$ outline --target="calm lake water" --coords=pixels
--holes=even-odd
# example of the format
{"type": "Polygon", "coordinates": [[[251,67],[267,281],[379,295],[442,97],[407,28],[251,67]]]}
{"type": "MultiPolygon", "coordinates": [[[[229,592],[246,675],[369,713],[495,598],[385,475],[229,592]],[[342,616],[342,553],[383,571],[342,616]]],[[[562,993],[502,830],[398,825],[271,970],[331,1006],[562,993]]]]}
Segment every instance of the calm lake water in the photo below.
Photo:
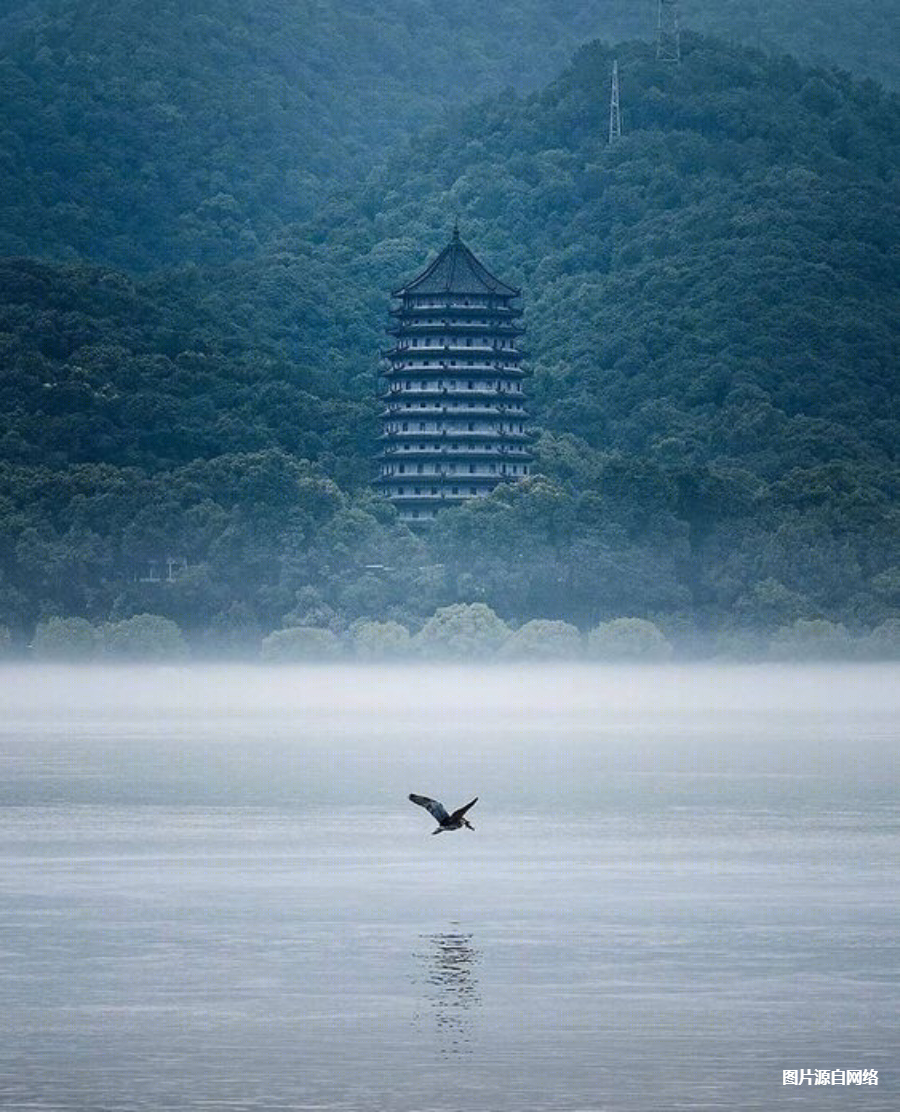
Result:
{"type": "Polygon", "coordinates": [[[897,1007],[900,1002],[900,670],[893,668],[500,668],[402,669],[197,667],[130,670],[6,668],[0,674],[0,1108],[50,1110],[509,1110],[896,1109],[900,1104],[897,1007]],[[405,799],[410,790],[435,796],[454,807],[480,796],[469,817],[476,829],[432,837],[433,820],[405,799]],[[878,1086],[783,1086],[784,1070],[878,1070],[878,1086]]]}

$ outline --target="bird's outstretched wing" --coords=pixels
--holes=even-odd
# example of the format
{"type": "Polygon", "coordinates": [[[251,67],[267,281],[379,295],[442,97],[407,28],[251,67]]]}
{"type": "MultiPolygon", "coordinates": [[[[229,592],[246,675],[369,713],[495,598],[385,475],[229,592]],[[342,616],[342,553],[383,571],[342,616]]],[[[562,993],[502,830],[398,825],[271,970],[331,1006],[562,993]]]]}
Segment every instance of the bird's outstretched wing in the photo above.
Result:
{"type": "Polygon", "coordinates": [[[450,820],[461,820],[468,810],[478,801],[478,796],[469,803],[453,812],[450,820]]]}
{"type": "Polygon", "coordinates": [[[443,805],[439,802],[427,797],[410,793],[408,799],[414,803],[427,809],[436,820],[440,823],[446,822],[450,817],[443,805]]]}

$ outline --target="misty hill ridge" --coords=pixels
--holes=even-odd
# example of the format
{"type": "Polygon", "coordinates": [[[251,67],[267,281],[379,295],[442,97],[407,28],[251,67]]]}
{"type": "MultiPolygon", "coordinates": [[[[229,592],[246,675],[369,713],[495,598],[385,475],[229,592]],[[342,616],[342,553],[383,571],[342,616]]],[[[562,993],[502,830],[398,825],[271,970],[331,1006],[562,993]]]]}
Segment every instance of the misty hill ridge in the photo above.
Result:
{"type": "MultiPolygon", "coordinates": [[[[116,0],[35,0],[0,18],[0,130],[4,135],[0,163],[0,254],[93,259],[131,270],[250,257],[286,222],[310,217],[337,181],[353,187],[412,131],[442,119],[447,108],[510,86],[523,92],[539,87],[562,68],[577,45],[588,39],[651,41],[656,30],[653,0],[561,0],[551,5],[534,0],[426,0],[414,4],[407,0],[213,0],[202,5],[180,0],[143,5],[116,0]]],[[[840,64],[900,89],[900,12],[894,0],[870,0],[864,5],[825,0],[810,6],[790,0],[681,0],[682,25],[765,46],[775,56],[788,49],[809,60],[840,64]]]]}

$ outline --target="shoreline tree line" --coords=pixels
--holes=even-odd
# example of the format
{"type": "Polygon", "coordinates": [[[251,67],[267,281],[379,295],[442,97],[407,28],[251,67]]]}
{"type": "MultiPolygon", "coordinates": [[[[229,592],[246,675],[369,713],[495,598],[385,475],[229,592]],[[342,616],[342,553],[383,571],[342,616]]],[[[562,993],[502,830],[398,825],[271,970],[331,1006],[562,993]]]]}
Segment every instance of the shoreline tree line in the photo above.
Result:
{"type": "MultiPolygon", "coordinates": [[[[257,643],[235,645],[225,659],[259,660],[273,664],[351,660],[374,662],[452,661],[544,662],[577,660],[611,663],[660,663],[677,659],[673,646],[656,624],[646,619],[623,617],[604,622],[584,633],[568,622],[534,619],[512,628],[484,603],[456,604],[437,610],[415,633],[397,621],[357,620],[340,632],[326,626],[298,625],[270,632],[257,643]]],[[[44,662],[178,662],[191,658],[191,649],[176,622],[158,615],[140,614],[126,620],[95,625],[82,618],[49,618],[38,623],[32,642],[19,657],[44,662]]],[[[798,620],[767,637],[731,636],[694,648],[687,659],[735,661],[900,661],[900,620],[889,619],[864,636],[853,637],[844,626],[823,620],[798,620]]],[[[0,626],[0,660],[14,658],[8,629],[0,626]]],[[[222,659],[220,654],[201,654],[200,659],[222,659]]]]}

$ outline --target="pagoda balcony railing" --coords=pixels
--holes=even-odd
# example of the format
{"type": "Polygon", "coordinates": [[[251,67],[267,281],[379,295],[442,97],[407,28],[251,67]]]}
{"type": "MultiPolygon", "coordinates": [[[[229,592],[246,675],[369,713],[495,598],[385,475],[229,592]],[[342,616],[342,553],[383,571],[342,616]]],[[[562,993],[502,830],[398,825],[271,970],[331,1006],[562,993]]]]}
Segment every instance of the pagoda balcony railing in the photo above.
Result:
{"type": "Polygon", "coordinates": [[[482,418],[499,417],[524,420],[527,415],[522,407],[497,405],[493,406],[484,405],[476,406],[409,407],[396,404],[387,406],[380,414],[381,419],[420,419],[433,420],[438,417],[445,419],[450,418],[459,420],[469,418],[475,419],[482,418]]]}
{"type": "Polygon", "coordinates": [[[387,375],[401,373],[405,370],[429,372],[464,377],[469,373],[500,374],[515,376],[527,373],[520,365],[524,357],[522,352],[509,350],[459,349],[449,352],[443,349],[396,349],[380,352],[381,359],[390,364],[389,369],[379,372],[387,375]]]}
{"type": "MultiPolygon", "coordinates": [[[[438,420],[437,429],[432,431],[446,432],[450,435],[457,430],[468,432],[483,430],[495,430],[497,435],[525,435],[525,428],[520,430],[516,427],[521,423],[524,427],[527,415],[521,412],[507,413],[489,409],[478,410],[472,409],[464,412],[452,411],[442,415],[431,410],[427,418],[432,423],[438,420]],[[471,423],[476,424],[476,428],[470,430],[467,426],[471,423]],[[512,429],[507,428],[508,423],[516,426],[512,429]]],[[[380,415],[383,431],[388,432],[390,423],[395,423],[409,416],[411,411],[402,410],[398,412],[383,411],[380,415]]],[[[416,435],[416,429],[399,430],[396,435],[416,435]]]]}
{"type": "Polygon", "coordinates": [[[479,320],[465,321],[458,321],[447,319],[423,320],[411,319],[391,326],[387,329],[388,335],[408,334],[416,336],[438,334],[445,331],[473,336],[498,335],[507,338],[523,335],[526,331],[524,327],[510,322],[483,323],[479,320]]]}
{"type": "MultiPolygon", "coordinates": [[[[528,433],[499,432],[494,429],[474,430],[442,429],[399,432],[384,432],[376,439],[387,442],[418,442],[453,441],[459,443],[470,443],[477,440],[488,441],[498,444],[492,451],[501,452],[510,447],[526,444],[533,437],[528,433]]],[[[401,454],[407,454],[415,449],[408,449],[398,446],[401,454]]],[[[458,450],[450,448],[449,455],[458,450]]],[[[423,452],[428,449],[418,449],[423,452]]]]}
{"type": "Polygon", "coordinates": [[[414,338],[421,340],[416,348],[425,348],[460,347],[493,348],[494,338],[514,341],[524,334],[524,329],[511,329],[488,328],[484,326],[462,326],[451,324],[413,326],[409,325],[387,330],[388,336],[414,338]],[[454,333],[448,343],[428,344],[424,340],[446,332],[454,333]],[[455,342],[458,338],[480,340],[482,343],[469,345],[455,342]]]}
{"type": "Polygon", "coordinates": [[[396,346],[388,352],[382,353],[385,357],[438,355],[461,356],[481,356],[485,355],[518,357],[522,358],[525,354],[522,350],[497,344],[462,345],[445,343],[440,344],[409,346],[396,346]]]}
{"type": "Polygon", "coordinates": [[[427,401],[424,408],[421,403],[422,394],[415,395],[410,392],[379,395],[379,399],[385,407],[385,411],[389,410],[402,419],[410,419],[419,414],[424,419],[430,414],[446,414],[461,417],[487,407],[505,414],[526,416],[528,400],[522,394],[511,394],[499,399],[494,392],[472,390],[457,398],[443,402],[436,406],[433,400],[427,401]]]}
{"type": "MultiPolygon", "coordinates": [[[[502,422],[495,423],[482,417],[480,426],[473,429],[453,425],[445,422],[434,428],[418,429],[393,429],[385,422],[380,438],[414,439],[427,437],[450,438],[480,436],[501,439],[526,439],[532,434],[528,431],[504,428],[502,422]]],[[[516,421],[516,425],[525,423],[516,421]]],[[[396,421],[396,417],[390,419],[396,421]]]]}
{"type": "Polygon", "coordinates": [[[382,432],[376,439],[385,443],[381,450],[385,453],[395,453],[405,456],[421,453],[432,455],[439,453],[448,455],[465,454],[474,438],[488,441],[487,447],[476,449],[481,453],[501,450],[502,444],[511,450],[526,450],[526,445],[534,436],[530,433],[499,433],[495,431],[465,432],[443,430],[426,432],[421,431],[415,432],[382,432]],[[457,443],[461,447],[452,447],[457,443]]]}
{"type": "Polygon", "coordinates": [[[510,472],[496,470],[492,471],[483,469],[475,472],[466,471],[462,472],[443,471],[438,473],[425,473],[382,474],[376,481],[393,486],[413,483],[421,486],[459,484],[471,481],[497,482],[511,475],[514,479],[519,477],[518,472],[514,475],[510,472]]]}
{"type": "Polygon", "coordinates": [[[402,302],[404,308],[414,312],[433,309],[469,310],[479,312],[495,312],[507,308],[516,308],[509,303],[517,299],[518,295],[497,296],[488,300],[472,295],[457,294],[452,292],[429,295],[440,299],[440,304],[436,305],[413,304],[414,295],[402,297],[399,292],[392,295],[402,302]]]}
{"type": "MultiPolygon", "coordinates": [[[[405,464],[409,466],[414,465],[419,461],[430,464],[444,464],[445,468],[454,462],[460,469],[469,467],[470,462],[485,465],[492,463],[496,464],[500,474],[500,465],[504,464],[508,467],[514,465],[522,467],[530,463],[533,458],[529,453],[512,451],[502,453],[495,451],[450,452],[447,456],[422,452],[414,453],[404,453],[399,456],[383,454],[375,458],[381,461],[382,466],[405,464]]],[[[423,479],[423,474],[407,470],[401,473],[396,470],[392,472],[384,472],[383,476],[395,482],[419,480],[423,479]]],[[[467,473],[463,469],[452,472],[446,470],[442,474],[455,480],[467,473]]],[[[424,473],[426,481],[437,477],[434,472],[424,473]]]]}
{"type": "Polygon", "coordinates": [[[490,307],[458,304],[446,304],[430,306],[417,306],[401,305],[389,309],[389,315],[398,319],[446,316],[451,315],[459,317],[486,318],[504,321],[522,316],[524,311],[521,306],[505,305],[498,305],[490,307]]]}
{"type": "Polygon", "coordinates": [[[375,458],[388,461],[444,460],[466,460],[482,458],[495,458],[502,457],[527,462],[533,457],[525,444],[510,445],[499,448],[492,443],[487,445],[467,444],[461,447],[454,449],[431,445],[420,448],[416,446],[409,446],[402,448],[395,446],[385,446],[375,458]]]}
{"type": "Polygon", "coordinates": [[[495,390],[458,389],[453,391],[429,391],[415,388],[384,392],[377,397],[385,403],[406,413],[450,411],[454,413],[463,413],[470,409],[487,404],[500,407],[505,411],[522,410],[528,400],[522,393],[510,391],[502,392],[495,390]]]}
{"type": "MultiPolygon", "coordinates": [[[[531,377],[531,371],[521,367],[506,367],[499,364],[479,363],[469,367],[451,367],[445,359],[434,363],[402,363],[395,359],[396,365],[387,370],[380,371],[380,377],[389,379],[404,378],[413,375],[455,375],[457,379],[476,378],[482,377],[515,379],[531,377]]],[[[461,390],[462,386],[455,386],[450,389],[461,390]]]]}
{"type": "MultiPolygon", "coordinates": [[[[433,362],[410,362],[398,360],[388,369],[380,371],[380,376],[391,381],[407,379],[424,375],[441,376],[448,379],[453,375],[458,382],[470,379],[499,379],[507,381],[520,380],[531,375],[530,371],[517,365],[508,365],[504,363],[483,363],[453,366],[445,360],[437,360],[433,362]]],[[[453,390],[464,390],[465,387],[448,387],[453,390]]]]}
{"type": "MultiPolygon", "coordinates": [[[[462,385],[468,381],[465,373],[452,380],[445,377],[430,381],[426,379],[427,385],[421,385],[421,374],[435,375],[442,372],[436,371],[414,371],[410,369],[411,378],[406,380],[412,383],[407,387],[402,380],[406,376],[399,375],[391,380],[389,387],[380,396],[397,395],[408,396],[415,394],[431,398],[448,397],[467,397],[479,394],[508,397],[518,399],[524,396],[522,389],[513,389],[509,382],[504,381],[503,375],[495,372],[491,377],[500,380],[501,385],[485,384],[479,379],[476,384],[477,375],[472,377],[474,386],[462,385]],[[454,381],[461,384],[453,386],[437,384],[437,382],[454,381]]],[[[464,372],[472,371],[472,368],[463,368],[464,372]]]]}
{"type": "MultiPolygon", "coordinates": [[[[460,491],[454,495],[451,490],[447,489],[434,494],[405,494],[401,495],[387,491],[384,496],[392,502],[408,504],[420,503],[437,503],[457,500],[459,501],[480,496],[469,491],[460,491]]],[[[491,489],[486,486],[481,489],[486,493],[491,489]]]]}
{"type": "Polygon", "coordinates": [[[399,398],[408,399],[413,398],[431,400],[449,399],[456,400],[471,400],[478,397],[489,397],[497,399],[509,399],[514,402],[522,401],[525,395],[522,391],[508,388],[509,383],[499,386],[481,384],[471,386],[459,385],[453,387],[412,384],[407,386],[401,381],[396,381],[378,396],[384,398],[399,398]]]}
{"type": "MultiPolygon", "coordinates": [[[[458,498],[463,496],[463,490],[469,495],[468,487],[476,487],[486,493],[494,488],[504,475],[452,475],[435,483],[430,476],[416,475],[414,484],[413,476],[401,475],[399,483],[395,477],[393,483],[389,483],[385,493],[388,498],[440,498],[444,495],[448,498],[458,498]],[[405,487],[403,494],[397,494],[397,486],[405,487]],[[452,490],[456,486],[456,495],[452,490]]],[[[516,474],[512,478],[519,478],[516,474]]]]}
{"type": "Polygon", "coordinates": [[[425,439],[451,439],[477,437],[512,440],[527,439],[531,434],[525,431],[514,431],[498,429],[496,425],[484,423],[481,428],[471,429],[443,425],[439,428],[423,429],[392,429],[385,425],[378,439],[410,440],[425,439]]]}
{"type": "Polygon", "coordinates": [[[437,403],[449,405],[459,403],[459,407],[464,408],[466,403],[490,399],[492,404],[521,405],[526,401],[525,394],[521,390],[504,389],[491,386],[469,387],[465,385],[452,388],[429,389],[414,385],[407,387],[397,383],[391,388],[377,395],[382,400],[393,402],[401,401],[412,404],[419,405],[424,402],[430,405],[437,403]]]}
{"type": "Polygon", "coordinates": [[[435,433],[452,437],[457,433],[473,434],[477,432],[497,437],[527,436],[524,414],[501,414],[494,411],[484,411],[470,410],[467,414],[470,419],[464,422],[460,421],[461,414],[455,413],[446,415],[435,423],[435,414],[430,415],[430,423],[437,426],[428,430],[412,429],[391,431],[390,424],[407,415],[405,410],[401,414],[382,413],[380,417],[383,432],[394,436],[414,439],[421,432],[435,433]],[[505,419],[510,416],[516,419],[509,421],[505,419]],[[476,427],[469,428],[470,423],[476,427]],[[517,428],[521,424],[523,429],[517,428]],[[511,424],[513,428],[507,428],[511,424]]]}
{"type": "Polygon", "coordinates": [[[378,395],[379,400],[387,401],[400,398],[415,398],[438,399],[442,398],[468,400],[488,397],[498,399],[498,404],[502,404],[499,399],[510,399],[511,404],[525,404],[526,398],[522,392],[494,387],[486,388],[449,387],[433,388],[414,386],[407,388],[398,384],[378,395]]]}
{"type": "Polygon", "coordinates": [[[454,499],[460,499],[464,496],[458,494],[454,496],[448,492],[433,494],[406,494],[400,495],[386,490],[385,495],[391,502],[396,502],[408,504],[434,503],[454,499]]]}
{"type": "Polygon", "coordinates": [[[446,331],[472,335],[497,334],[507,337],[522,335],[526,332],[522,326],[500,322],[492,324],[483,324],[474,320],[470,322],[455,321],[449,320],[412,320],[387,330],[389,335],[401,335],[405,334],[424,335],[446,331]]]}

